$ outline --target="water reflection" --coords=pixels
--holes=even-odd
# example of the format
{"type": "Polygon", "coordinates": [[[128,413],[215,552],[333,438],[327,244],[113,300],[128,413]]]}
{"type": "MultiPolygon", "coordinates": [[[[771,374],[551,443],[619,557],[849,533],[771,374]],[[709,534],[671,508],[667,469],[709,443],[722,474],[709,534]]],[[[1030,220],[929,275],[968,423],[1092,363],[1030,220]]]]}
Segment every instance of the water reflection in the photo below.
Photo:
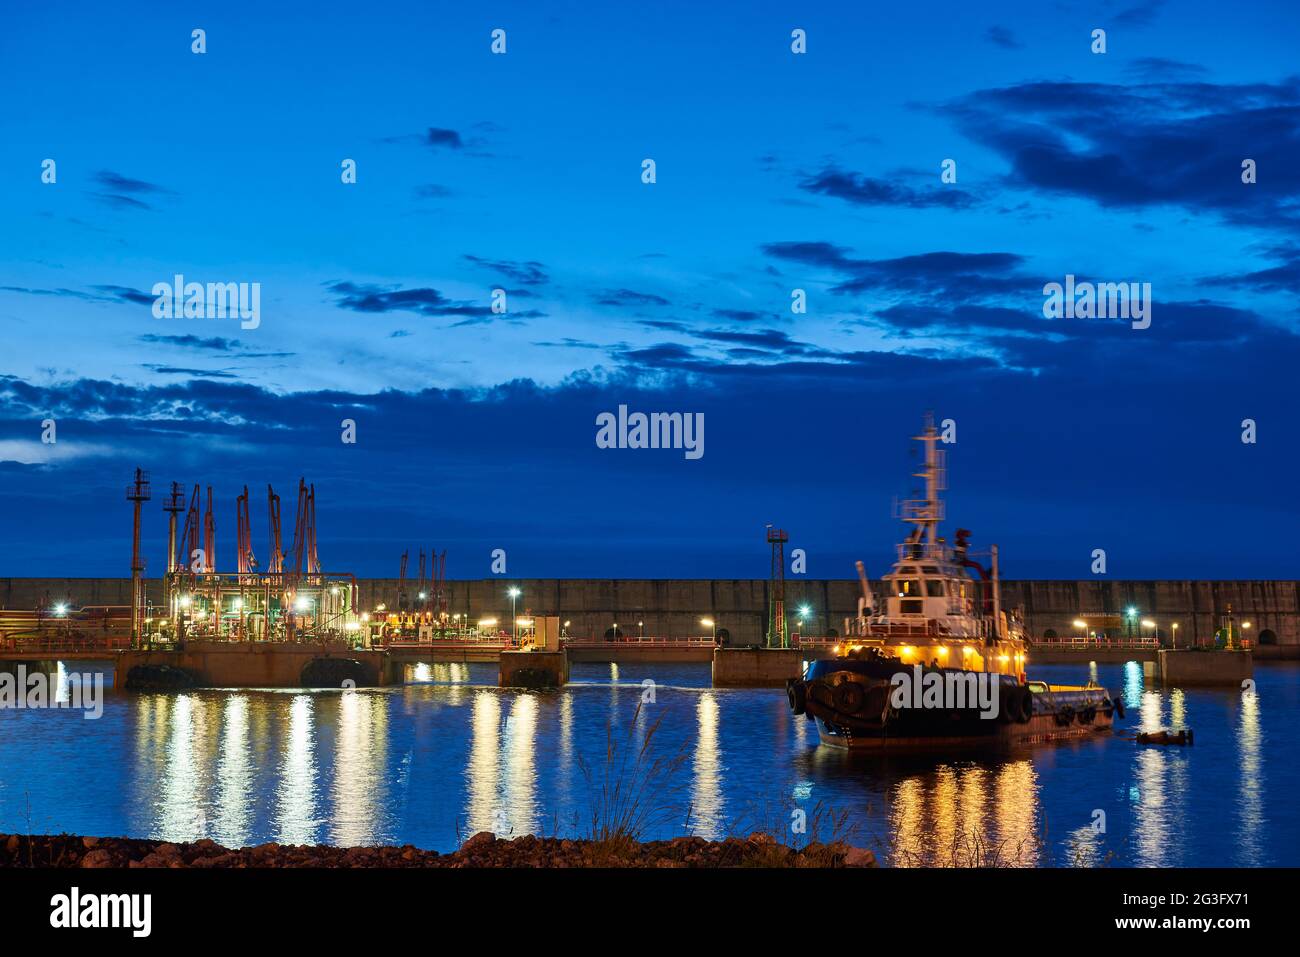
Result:
{"type": "MultiPolygon", "coordinates": [[[[491,686],[495,669],[477,664],[412,665],[413,685],[353,692],[202,691],[144,695],[110,694],[100,721],[57,720],[66,713],[0,710],[0,793],[8,819],[22,813],[13,795],[30,796],[33,816],[53,832],[138,835],[185,841],[207,836],[229,845],[282,842],[411,843],[447,851],[470,832],[579,834],[590,825],[593,795],[581,768],[587,766],[599,790],[609,727],[617,748],[636,753],[662,717],[648,748],[650,759],[685,755],[671,807],[649,837],[673,837],[685,830],[716,839],[758,823],[775,827],[792,806],[846,816],[855,842],[895,865],[992,863],[1161,866],[1300,863],[1300,825],[1280,811],[1294,787],[1295,749],[1288,736],[1267,728],[1289,729],[1300,715],[1300,668],[1260,669],[1257,694],[1158,688],[1134,664],[1096,668],[1099,682],[1122,688],[1129,711],[1126,729],[1195,726],[1195,748],[1142,747],[1123,737],[1047,746],[1022,754],[963,758],[854,756],[818,746],[815,724],[790,714],[781,691],[722,691],[709,688],[707,667],[639,667],[614,684],[609,665],[579,666],[576,683],[558,692],[507,692],[491,686]],[[654,702],[641,680],[653,676],[654,702]]],[[[1076,681],[1093,668],[1079,668],[1049,678],[1076,681]]]]}
{"type": "Polygon", "coordinates": [[[723,820],[726,809],[723,795],[721,758],[719,739],[719,718],[720,710],[717,693],[705,692],[699,695],[695,710],[697,735],[691,767],[692,779],[691,787],[692,833],[710,839],[716,839],[724,836],[723,820]]]}
{"type": "Polygon", "coordinates": [[[383,777],[386,754],[387,706],[381,696],[361,691],[345,691],[335,697],[338,715],[333,780],[334,809],[330,817],[330,843],[346,846],[378,843],[377,829],[381,822],[387,795],[383,777]]]}
{"type": "Polygon", "coordinates": [[[318,828],[316,801],[316,773],[314,729],[313,723],[314,703],[313,695],[299,694],[294,696],[290,706],[274,814],[276,842],[298,844],[315,842],[318,828]]]}
{"type": "Polygon", "coordinates": [[[249,700],[246,694],[231,694],[225,703],[221,736],[221,749],[217,774],[218,794],[211,834],[212,839],[226,846],[243,846],[249,843],[253,830],[253,817],[251,803],[253,771],[250,758],[249,735],[249,700]]]}

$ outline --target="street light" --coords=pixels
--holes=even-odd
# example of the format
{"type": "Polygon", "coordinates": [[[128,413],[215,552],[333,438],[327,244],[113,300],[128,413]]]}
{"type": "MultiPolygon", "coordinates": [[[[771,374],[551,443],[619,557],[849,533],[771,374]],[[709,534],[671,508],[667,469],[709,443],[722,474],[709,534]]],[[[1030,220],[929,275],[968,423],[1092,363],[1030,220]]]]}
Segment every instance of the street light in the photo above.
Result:
{"type": "Polygon", "coordinates": [[[1075,619],[1072,623],[1074,628],[1082,631],[1083,633],[1081,637],[1086,641],[1087,637],[1087,622],[1081,619],[1075,619]]]}
{"type": "Polygon", "coordinates": [[[617,635],[617,631],[618,625],[615,621],[612,625],[613,635],[613,640],[617,641],[618,636],[617,635]]]}
{"type": "Polygon", "coordinates": [[[1179,627],[1179,623],[1174,623],[1171,625],[1172,633],[1172,644],[1173,648],[1177,649],[1177,631],[1179,627]]]}
{"type": "Polygon", "coordinates": [[[1144,628],[1149,628],[1153,629],[1153,638],[1158,638],[1158,634],[1156,632],[1156,624],[1153,620],[1146,619],[1141,620],[1141,626],[1144,628]]]}
{"type": "Polygon", "coordinates": [[[640,639],[644,637],[644,632],[643,621],[638,621],[639,635],[640,639]]]}
{"type": "Polygon", "coordinates": [[[516,613],[516,601],[520,594],[520,590],[516,587],[512,587],[508,590],[508,594],[512,602],[512,622],[513,640],[516,645],[518,641],[518,627],[516,613]]]}
{"type": "Polygon", "coordinates": [[[700,619],[700,624],[701,624],[712,629],[713,640],[716,645],[716,624],[714,620],[710,618],[704,618],[700,619]]]}

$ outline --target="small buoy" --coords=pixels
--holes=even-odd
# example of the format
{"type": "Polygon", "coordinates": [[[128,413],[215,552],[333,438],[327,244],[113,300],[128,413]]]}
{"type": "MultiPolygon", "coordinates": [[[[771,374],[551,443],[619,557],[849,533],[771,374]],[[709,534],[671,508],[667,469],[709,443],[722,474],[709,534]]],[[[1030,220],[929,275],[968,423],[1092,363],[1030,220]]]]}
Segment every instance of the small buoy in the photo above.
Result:
{"type": "Polygon", "coordinates": [[[1158,731],[1146,732],[1138,732],[1135,736],[1135,740],[1140,743],[1182,745],[1192,745],[1194,741],[1194,734],[1192,729],[1169,730],[1163,729],[1158,731]]]}

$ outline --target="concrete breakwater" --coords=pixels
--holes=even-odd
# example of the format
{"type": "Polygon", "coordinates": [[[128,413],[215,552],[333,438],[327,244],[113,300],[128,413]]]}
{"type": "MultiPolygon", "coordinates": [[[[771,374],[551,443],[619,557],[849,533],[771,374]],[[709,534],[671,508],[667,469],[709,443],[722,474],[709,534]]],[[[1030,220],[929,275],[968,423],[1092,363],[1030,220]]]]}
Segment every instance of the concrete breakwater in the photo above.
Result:
{"type": "MultiPolygon", "coordinates": [[[[769,583],[760,579],[497,579],[449,580],[447,598],[449,611],[472,619],[497,618],[508,630],[511,610],[510,587],[519,587],[518,615],[556,615],[568,623],[567,634],[583,638],[652,636],[670,638],[710,635],[712,629],[700,622],[708,618],[735,643],[759,641],[766,631],[769,583]]],[[[1003,582],[1003,607],[1023,606],[1031,638],[1070,637],[1078,632],[1072,623],[1081,616],[1092,622],[1135,608],[1137,620],[1154,621],[1160,638],[1168,640],[1176,623],[1179,645],[1209,642],[1230,607],[1237,622],[1250,621],[1249,637],[1267,657],[1271,647],[1293,651],[1300,647],[1300,580],[1252,580],[1226,581],[1093,579],[1089,580],[1012,580],[1003,582]]],[[[65,603],[71,607],[129,604],[130,578],[0,578],[0,608],[27,609],[65,603]]],[[[842,631],[843,619],[854,614],[860,589],[855,579],[791,579],[786,582],[786,607],[792,631],[798,631],[799,607],[807,606],[810,613],[801,631],[810,636],[842,631]]],[[[399,586],[396,579],[359,579],[360,607],[397,606],[399,586]]],[[[153,578],[145,583],[148,601],[162,603],[161,582],[153,578]]],[[[413,599],[416,588],[408,581],[406,591],[413,599]]],[[[871,582],[878,595],[883,583],[871,582]]]]}

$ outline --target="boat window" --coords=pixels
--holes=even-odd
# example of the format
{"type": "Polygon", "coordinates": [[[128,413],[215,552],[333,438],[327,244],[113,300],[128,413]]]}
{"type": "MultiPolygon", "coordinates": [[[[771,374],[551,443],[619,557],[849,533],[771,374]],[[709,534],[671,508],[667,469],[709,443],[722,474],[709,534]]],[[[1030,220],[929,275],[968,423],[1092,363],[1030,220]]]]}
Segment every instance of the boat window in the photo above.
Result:
{"type": "Polygon", "coordinates": [[[899,574],[910,575],[917,575],[917,570],[916,566],[901,566],[899,569],[899,574]]]}
{"type": "Polygon", "coordinates": [[[923,603],[920,599],[912,600],[911,599],[900,602],[900,610],[902,615],[919,615],[923,614],[923,603]]]}
{"type": "Polygon", "coordinates": [[[939,573],[938,567],[933,565],[922,566],[922,572],[930,574],[935,574],[939,573]]]}
{"type": "Polygon", "coordinates": [[[944,584],[942,580],[930,579],[926,581],[926,593],[928,597],[943,597],[945,594],[944,584]]]}
{"type": "Polygon", "coordinates": [[[908,579],[900,579],[896,581],[896,592],[901,597],[912,597],[919,596],[921,592],[920,586],[918,580],[908,579]]]}

